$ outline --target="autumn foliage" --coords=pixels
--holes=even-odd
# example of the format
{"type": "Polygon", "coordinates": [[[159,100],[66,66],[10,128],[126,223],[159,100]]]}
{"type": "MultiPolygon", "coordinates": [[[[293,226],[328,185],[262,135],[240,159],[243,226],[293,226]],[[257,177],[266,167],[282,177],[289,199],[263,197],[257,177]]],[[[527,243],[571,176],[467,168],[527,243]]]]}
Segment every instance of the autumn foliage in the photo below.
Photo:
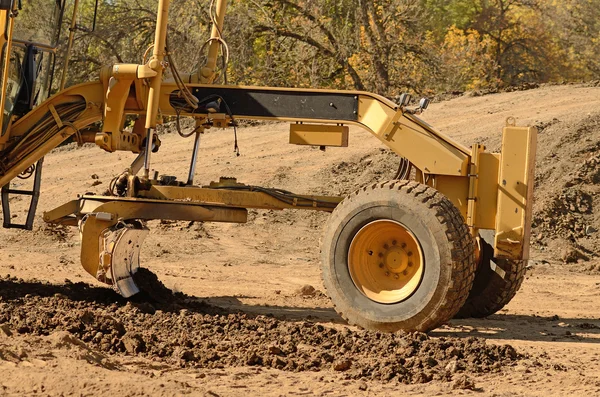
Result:
{"type": "MultiPolygon", "coordinates": [[[[390,96],[409,91],[418,94],[479,89],[493,90],[526,83],[582,81],[600,78],[600,3],[595,0],[312,0],[230,0],[223,34],[229,46],[230,57],[227,69],[230,84],[312,87],[367,90],[390,96]]],[[[96,27],[92,30],[94,0],[81,0],[82,5],[77,20],[76,40],[69,73],[69,84],[90,80],[101,65],[122,62],[140,62],[153,37],[157,0],[100,0],[96,27]]],[[[204,61],[201,49],[210,32],[209,0],[176,0],[171,3],[169,34],[170,45],[181,71],[192,72],[204,61]]],[[[30,24],[28,35],[50,28],[28,14],[46,7],[47,1],[24,0],[23,21],[30,24]]],[[[65,28],[59,40],[63,52],[73,5],[68,3],[62,23],[65,28]]]]}

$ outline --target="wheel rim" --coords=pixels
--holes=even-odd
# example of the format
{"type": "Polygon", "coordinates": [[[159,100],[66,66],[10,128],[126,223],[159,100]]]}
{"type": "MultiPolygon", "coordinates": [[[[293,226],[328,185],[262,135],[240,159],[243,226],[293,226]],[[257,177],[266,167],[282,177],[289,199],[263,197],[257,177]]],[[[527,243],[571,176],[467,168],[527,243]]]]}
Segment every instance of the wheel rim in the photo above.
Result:
{"type": "Polygon", "coordinates": [[[400,302],[408,298],[419,286],[424,271],[424,262],[421,248],[415,236],[405,227],[400,223],[390,220],[376,220],[362,227],[354,237],[351,242],[348,254],[348,265],[350,275],[356,287],[368,298],[378,303],[389,304],[400,302]]]}

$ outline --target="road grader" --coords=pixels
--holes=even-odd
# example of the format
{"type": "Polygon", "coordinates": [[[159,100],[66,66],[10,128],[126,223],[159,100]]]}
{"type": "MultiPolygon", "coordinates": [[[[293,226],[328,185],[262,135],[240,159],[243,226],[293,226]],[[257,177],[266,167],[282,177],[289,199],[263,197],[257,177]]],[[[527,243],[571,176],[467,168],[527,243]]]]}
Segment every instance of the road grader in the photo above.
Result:
{"type": "Polygon", "coordinates": [[[369,92],[228,85],[216,81],[227,66],[221,62],[228,49],[222,32],[227,0],[215,0],[210,5],[211,35],[206,42],[206,62],[194,73],[180,74],[175,67],[167,39],[170,0],[158,0],[154,40],[140,64],[116,64],[102,68],[96,81],[65,87],[79,1],[74,0],[72,23],[63,57],[57,51],[66,1],[55,0],[55,35],[45,43],[18,36],[20,0],[0,0],[1,93],[0,180],[4,227],[31,230],[39,198],[44,155],[68,140],[93,144],[108,152],[127,151],[138,155],[127,170],[113,179],[109,195],[83,195],[43,214],[43,221],[80,228],[82,266],[89,274],[127,298],[139,292],[135,279],[148,220],[245,223],[248,209],[307,210],[331,212],[321,239],[321,267],[324,286],[338,313],[350,323],[378,331],[429,331],[456,317],[483,317],[498,311],[511,300],[522,283],[529,250],[533,180],[537,133],[535,127],[518,127],[510,119],[502,132],[502,153],[489,153],[481,143],[466,147],[444,135],[419,117],[429,104],[427,98],[410,107],[410,95],[404,94],[394,101],[369,92]],[[298,194],[275,188],[245,185],[229,177],[202,187],[194,182],[200,139],[206,128],[236,129],[238,119],[290,122],[289,144],[348,147],[351,125],[367,130],[398,156],[400,165],[396,179],[365,186],[346,198],[298,194]],[[160,174],[151,168],[152,153],[162,148],[156,129],[165,117],[193,117],[195,127],[189,135],[195,140],[186,181],[160,174]],[[21,223],[11,216],[10,198],[17,194],[31,197],[27,218],[21,223]],[[13,178],[29,178],[30,190],[10,187],[13,178]],[[135,121],[131,130],[124,124],[133,117],[135,121]],[[60,79],[54,71],[63,70],[60,79]]]}

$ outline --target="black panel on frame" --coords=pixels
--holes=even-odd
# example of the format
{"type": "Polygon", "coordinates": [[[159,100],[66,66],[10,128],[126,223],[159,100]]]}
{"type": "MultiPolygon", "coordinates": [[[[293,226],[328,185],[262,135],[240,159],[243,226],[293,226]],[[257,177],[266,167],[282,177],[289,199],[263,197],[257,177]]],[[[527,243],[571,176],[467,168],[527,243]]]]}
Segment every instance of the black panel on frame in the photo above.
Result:
{"type": "MultiPolygon", "coordinates": [[[[304,119],[358,121],[358,99],[356,95],[347,93],[299,91],[276,90],[218,87],[191,87],[191,93],[200,100],[201,107],[215,99],[215,95],[221,96],[234,115],[241,116],[299,118],[304,119]]],[[[176,109],[181,101],[176,99],[176,94],[171,94],[171,103],[176,109]]],[[[222,103],[219,112],[228,113],[222,103]]]]}

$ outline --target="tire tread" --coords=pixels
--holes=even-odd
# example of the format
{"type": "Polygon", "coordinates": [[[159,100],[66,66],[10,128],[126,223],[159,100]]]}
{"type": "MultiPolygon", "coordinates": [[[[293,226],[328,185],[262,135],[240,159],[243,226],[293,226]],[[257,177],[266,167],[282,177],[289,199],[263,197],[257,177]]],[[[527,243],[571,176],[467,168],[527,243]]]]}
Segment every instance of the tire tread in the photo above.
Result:
{"type": "MultiPolygon", "coordinates": [[[[460,212],[448,198],[433,188],[413,181],[401,180],[393,180],[360,188],[341,202],[333,213],[330,222],[337,224],[340,220],[338,214],[345,214],[344,208],[353,204],[358,200],[362,200],[371,193],[384,188],[396,190],[400,193],[408,195],[424,204],[428,211],[434,211],[435,216],[442,227],[450,246],[452,267],[451,274],[451,284],[444,297],[435,310],[417,326],[410,330],[427,331],[434,329],[452,319],[463,306],[469,294],[474,278],[477,265],[474,252],[475,242],[460,212]]],[[[333,304],[337,312],[349,323],[357,325],[341,309],[336,302],[332,299],[333,304]]],[[[325,265],[324,263],[320,273],[325,282],[324,271],[325,265]]],[[[417,211],[424,211],[423,207],[415,209],[417,211]]],[[[328,296],[334,296],[330,292],[328,296]]]]}

